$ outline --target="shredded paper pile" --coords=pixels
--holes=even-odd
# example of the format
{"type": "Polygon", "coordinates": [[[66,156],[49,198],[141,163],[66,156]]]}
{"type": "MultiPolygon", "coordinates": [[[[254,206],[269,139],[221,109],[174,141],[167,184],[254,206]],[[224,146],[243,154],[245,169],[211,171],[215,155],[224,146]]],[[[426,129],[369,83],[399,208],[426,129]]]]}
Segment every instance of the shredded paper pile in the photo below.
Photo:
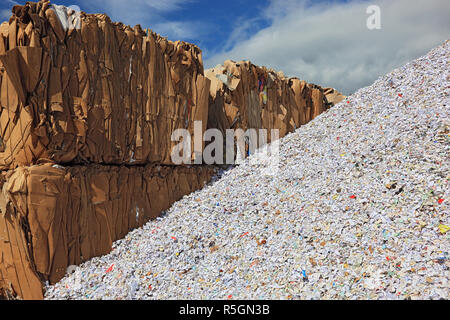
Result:
{"type": "Polygon", "coordinates": [[[379,79],[371,86],[361,89],[334,107],[280,140],[280,156],[279,171],[273,175],[262,174],[264,167],[250,164],[249,159],[239,166],[223,171],[211,184],[177,202],[162,216],[133,231],[115,244],[112,252],[106,256],[94,258],[77,267],[69,267],[67,276],[55,285],[46,287],[46,299],[445,299],[449,299],[450,204],[449,135],[450,45],[448,41],[423,57],[406,65],[379,79]]]}

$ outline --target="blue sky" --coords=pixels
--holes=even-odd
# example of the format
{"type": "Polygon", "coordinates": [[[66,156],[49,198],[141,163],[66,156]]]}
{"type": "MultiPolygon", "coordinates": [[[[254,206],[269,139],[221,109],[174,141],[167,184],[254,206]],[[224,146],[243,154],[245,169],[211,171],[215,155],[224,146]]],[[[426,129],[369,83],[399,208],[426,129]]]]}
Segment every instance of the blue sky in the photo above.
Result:
{"type": "MultiPolygon", "coordinates": [[[[88,13],[106,13],[115,21],[120,21],[130,25],[140,24],[144,28],[149,28],[172,40],[183,40],[197,44],[203,50],[204,55],[213,54],[230,48],[234,39],[229,40],[235,29],[245,24],[246,28],[245,32],[250,34],[269,26],[269,20],[261,17],[262,10],[269,5],[269,0],[240,0],[218,1],[196,0],[122,0],[118,1],[98,0],[56,0],[51,3],[69,6],[76,5],[88,13]]],[[[0,7],[3,13],[2,18],[10,15],[10,8],[16,3],[22,4],[27,1],[20,1],[2,0],[0,7]]],[[[236,40],[240,38],[236,35],[236,40]]]]}
{"type": "MultiPolygon", "coordinates": [[[[294,76],[327,87],[334,87],[347,94],[370,84],[379,77],[404,64],[423,55],[450,37],[450,7],[447,0],[257,0],[232,0],[226,1],[182,0],[54,0],[53,4],[76,5],[88,13],[106,13],[115,21],[120,21],[133,26],[138,23],[144,28],[149,28],[172,40],[183,40],[197,44],[202,50],[206,69],[228,60],[249,60],[258,65],[264,65],[283,72],[289,76],[294,76]],[[366,27],[367,7],[373,4],[380,6],[382,29],[370,30],[366,27]]],[[[5,21],[10,15],[12,5],[26,1],[2,0],[0,4],[0,16],[5,21]]]]}

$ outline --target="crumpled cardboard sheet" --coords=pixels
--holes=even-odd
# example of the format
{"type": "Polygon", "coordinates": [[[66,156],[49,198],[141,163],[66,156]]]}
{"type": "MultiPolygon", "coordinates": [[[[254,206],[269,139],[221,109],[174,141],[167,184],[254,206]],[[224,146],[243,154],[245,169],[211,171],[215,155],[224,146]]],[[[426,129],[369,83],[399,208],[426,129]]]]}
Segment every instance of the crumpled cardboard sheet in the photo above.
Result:
{"type": "Polygon", "coordinates": [[[335,89],[333,88],[324,88],[324,93],[328,103],[331,106],[333,106],[344,100],[347,97],[335,89]]]}
{"type": "Polygon", "coordinates": [[[71,18],[71,23],[81,27],[70,27],[64,7],[51,5],[47,0],[36,3],[30,2],[23,6],[14,6],[12,18],[0,25],[0,170],[51,161],[55,163],[144,164],[151,163],[172,164],[170,157],[172,147],[178,142],[171,142],[171,133],[178,128],[188,128],[192,134],[194,121],[201,120],[205,131],[208,117],[208,101],[210,81],[204,77],[201,51],[197,46],[180,41],[172,42],[148,30],[142,30],[139,25],[132,28],[121,23],[113,23],[106,15],[80,13],[78,20],[71,18]]]}
{"type": "Polygon", "coordinates": [[[0,184],[2,191],[0,195],[0,293],[24,299],[43,299],[43,282],[55,283],[63,277],[69,265],[77,265],[93,257],[103,255],[110,252],[113,241],[123,238],[131,230],[141,226],[170,207],[172,203],[180,199],[185,195],[203,187],[211,178],[214,173],[213,167],[203,166],[184,167],[178,166],[103,166],[97,165],[62,167],[58,165],[45,164],[26,167],[21,167],[2,173],[0,184]]]}
{"type": "Polygon", "coordinates": [[[309,84],[296,78],[286,78],[281,71],[277,73],[271,69],[254,65],[248,61],[235,62],[228,60],[212,69],[205,70],[206,77],[211,80],[209,104],[208,128],[217,128],[223,131],[230,128],[240,128],[245,131],[250,128],[261,129],[268,129],[268,142],[271,136],[270,129],[279,129],[280,138],[313,119],[327,109],[323,90],[320,86],[309,84]]]}

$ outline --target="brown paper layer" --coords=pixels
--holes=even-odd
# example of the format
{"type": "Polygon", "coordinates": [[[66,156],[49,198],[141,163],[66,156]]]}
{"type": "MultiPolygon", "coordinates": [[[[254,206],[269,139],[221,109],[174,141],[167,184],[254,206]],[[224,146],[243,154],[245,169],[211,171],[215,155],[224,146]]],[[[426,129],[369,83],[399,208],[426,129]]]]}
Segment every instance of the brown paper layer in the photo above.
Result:
{"type": "Polygon", "coordinates": [[[202,120],[205,131],[208,115],[208,98],[210,81],[204,77],[201,51],[197,46],[180,41],[172,42],[148,30],[144,31],[139,25],[132,28],[121,23],[113,23],[106,15],[80,13],[80,28],[64,28],[55,8],[47,0],[36,3],[30,2],[23,6],[15,6],[10,20],[0,25],[0,169],[14,168],[18,165],[30,165],[46,161],[57,163],[142,164],[152,163],[171,164],[170,153],[176,143],[171,141],[171,133],[178,128],[188,128],[193,134],[193,121],[202,120]]]}
{"type": "Polygon", "coordinates": [[[156,217],[185,195],[203,187],[209,181],[215,171],[212,167],[198,166],[192,167],[170,166],[102,166],[98,165],[63,167],[57,165],[46,164],[28,167],[20,167],[2,174],[0,201],[0,294],[27,299],[43,299],[42,282],[55,283],[63,277],[69,265],[77,265],[93,257],[103,255],[110,252],[113,241],[123,238],[130,231],[141,226],[151,219],[156,217]]]}
{"type": "Polygon", "coordinates": [[[228,59],[223,65],[205,71],[206,77],[211,80],[210,95],[210,107],[208,121],[208,128],[217,128],[221,130],[232,128],[240,128],[245,131],[250,128],[259,129],[267,129],[270,142],[270,129],[279,129],[280,138],[313,119],[327,109],[327,102],[325,98],[323,89],[319,85],[310,84],[296,78],[287,78],[280,72],[276,72],[265,67],[259,67],[248,61],[235,62],[228,59]]]}
{"type": "Polygon", "coordinates": [[[337,89],[331,88],[324,88],[324,93],[328,103],[331,106],[333,106],[344,100],[346,97],[341,93],[336,90],[337,89]]]}

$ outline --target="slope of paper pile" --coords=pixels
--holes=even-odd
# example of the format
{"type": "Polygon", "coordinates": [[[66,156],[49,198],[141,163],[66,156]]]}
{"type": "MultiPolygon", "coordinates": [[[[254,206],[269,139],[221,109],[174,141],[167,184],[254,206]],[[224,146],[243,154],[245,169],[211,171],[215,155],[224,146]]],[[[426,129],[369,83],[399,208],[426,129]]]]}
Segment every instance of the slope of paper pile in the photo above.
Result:
{"type": "Polygon", "coordinates": [[[260,175],[263,168],[246,163],[225,173],[219,181],[177,202],[165,215],[128,234],[124,239],[116,242],[110,254],[90,260],[75,268],[59,284],[47,287],[46,298],[105,299],[127,298],[132,299],[352,299],[430,299],[449,298],[450,204],[449,171],[449,76],[450,41],[426,55],[379,79],[371,86],[362,89],[312,121],[281,140],[279,172],[274,176],[260,175]]]}
{"type": "MultiPolygon", "coordinates": [[[[180,41],[172,42],[150,31],[113,22],[106,15],[79,13],[43,0],[14,6],[9,21],[0,24],[0,190],[0,297],[32,299],[42,297],[42,284],[46,281],[52,284],[61,279],[68,267],[109,252],[113,241],[122,238],[128,232],[155,217],[181,197],[201,187],[212,178],[214,169],[207,166],[172,166],[171,151],[175,143],[170,138],[174,130],[183,128],[194,134],[194,121],[202,121],[201,134],[207,127],[280,129],[282,137],[326,110],[327,104],[322,88],[296,79],[287,79],[281,74],[243,62],[239,73],[237,63],[225,62],[231,71],[214,76],[216,91],[210,90],[210,79],[204,76],[201,50],[194,45],[180,41]],[[230,73],[238,82],[229,102],[229,88],[222,85],[230,73]],[[243,114],[242,120],[232,124],[236,109],[243,114]],[[223,105],[217,99],[217,95],[226,98],[223,105]],[[220,79],[222,88],[216,84],[220,79]]],[[[199,151],[193,142],[192,157],[199,151]]]]}

